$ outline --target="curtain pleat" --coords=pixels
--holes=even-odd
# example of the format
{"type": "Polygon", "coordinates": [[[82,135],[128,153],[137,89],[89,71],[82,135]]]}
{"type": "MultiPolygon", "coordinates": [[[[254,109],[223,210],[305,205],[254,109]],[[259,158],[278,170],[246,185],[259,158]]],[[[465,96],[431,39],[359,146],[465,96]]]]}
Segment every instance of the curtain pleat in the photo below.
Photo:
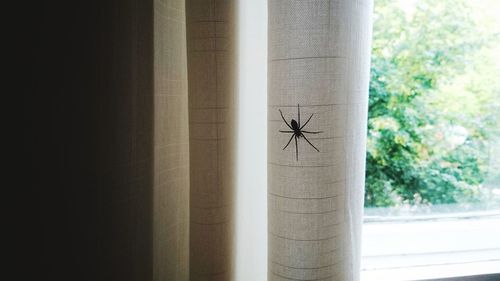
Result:
{"type": "Polygon", "coordinates": [[[169,280],[177,280],[181,281],[189,279],[189,137],[188,110],[188,96],[186,46],[185,9],[184,0],[154,0],[154,132],[153,142],[154,154],[153,223],[153,266],[154,280],[160,281],[169,280]]]}
{"type": "Polygon", "coordinates": [[[232,280],[233,270],[233,215],[234,133],[234,51],[234,9],[233,0],[186,0],[188,74],[189,88],[189,128],[190,158],[190,280],[232,280]]]}
{"type": "Polygon", "coordinates": [[[366,130],[369,73],[372,0],[314,0],[308,1],[286,0],[270,0],[268,10],[269,25],[268,30],[268,190],[268,280],[359,280],[360,258],[360,237],[363,203],[366,130]],[[304,131],[320,133],[305,133],[296,140],[291,131],[296,128],[292,123],[293,118],[304,131]]]}
{"type": "Polygon", "coordinates": [[[233,0],[154,0],[154,167],[153,222],[154,280],[228,280],[232,279],[233,193],[233,111],[234,93],[233,0]]]}

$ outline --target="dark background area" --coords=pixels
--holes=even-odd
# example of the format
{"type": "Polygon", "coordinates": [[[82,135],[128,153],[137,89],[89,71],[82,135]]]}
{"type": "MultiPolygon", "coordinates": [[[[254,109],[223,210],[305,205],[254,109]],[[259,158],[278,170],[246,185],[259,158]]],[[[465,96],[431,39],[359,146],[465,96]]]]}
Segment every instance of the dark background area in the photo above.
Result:
{"type": "Polygon", "coordinates": [[[13,212],[6,213],[13,219],[14,236],[21,242],[14,243],[17,261],[24,266],[15,275],[24,280],[152,280],[152,172],[153,80],[152,76],[153,42],[153,1],[126,0],[122,1],[104,0],[100,1],[41,1],[37,4],[27,4],[15,10],[5,10],[16,15],[16,22],[7,28],[12,31],[12,39],[17,43],[13,54],[17,67],[11,70],[22,76],[17,86],[22,108],[15,106],[17,127],[22,129],[24,155],[18,158],[20,171],[13,189],[34,191],[17,203],[13,212]]]}

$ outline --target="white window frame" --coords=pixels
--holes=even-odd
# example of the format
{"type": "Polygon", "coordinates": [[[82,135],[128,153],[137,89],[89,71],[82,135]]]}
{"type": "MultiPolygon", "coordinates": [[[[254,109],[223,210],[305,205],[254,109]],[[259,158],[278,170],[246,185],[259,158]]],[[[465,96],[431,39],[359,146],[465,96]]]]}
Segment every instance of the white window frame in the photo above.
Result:
{"type": "Polygon", "coordinates": [[[476,278],[491,278],[483,280],[500,280],[500,210],[491,210],[491,211],[419,216],[393,217],[366,217],[363,225],[362,252],[362,281],[381,280],[387,281],[420,280],[440,280],[444,278],[459,278],[455,280],[464,280],[474,277],[470,280],[479,280],[476,278]]]}

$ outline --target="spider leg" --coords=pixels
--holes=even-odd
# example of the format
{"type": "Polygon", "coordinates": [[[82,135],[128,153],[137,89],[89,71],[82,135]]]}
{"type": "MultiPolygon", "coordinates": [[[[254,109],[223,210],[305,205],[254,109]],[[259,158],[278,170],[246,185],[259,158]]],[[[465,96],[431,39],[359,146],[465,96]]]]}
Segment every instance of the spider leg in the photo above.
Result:
{"type": "Polygon", "coordinates": [[[296,150],[296,161],[298,161],[298,149],[297,136],[296,135],[292,135],[295,136],[295,140],[296,150]]]}
{"type": "Polygon", "coordinates": [[[298,125],[300,129],[301,125],[299,124],[301,124],[300,117],[300,109],[299,104],[297,105],[298,111],[298,125]]]}
{"type": "Polygon", "coordinates": [[[279,132],[284,133],[294,133],[294,131],[287,131],[279,130],[279,132]]]}
{"type": "Polygon", "coordinates": [[[292,139],[295,135],[292,135],[285,147],[282,149],[285,150],[290,143],[292,139]]]}
{"type": "Polygon", "coordinates": [[[299,127],[300,129],[304,128],[308,123],[310,121],[314,114],[311,114],[311,115],[308,119],[305,124],[300,127],[300,124],[299,127]]]}
{"type": "Polygon", "coordinates": [[[289,128],[293,130],[293,129],[290,125],[285,119],[281,110],[279,108],[279,111],[283,120],[289,128]]]}
{"type": "Polygon", "coordinates": [[[320,152],[309,140],[304,136],[306,135],[301,134],[302,138],[303,136],[304,138],[316,151],[320,152]]]}
{"type": "Polygon", "coordinates": [[[324,132],[322,131],[318,131],[314,132],[308,131],[302,131],[300,132],[305,133],[316,134],[324,132]]]}

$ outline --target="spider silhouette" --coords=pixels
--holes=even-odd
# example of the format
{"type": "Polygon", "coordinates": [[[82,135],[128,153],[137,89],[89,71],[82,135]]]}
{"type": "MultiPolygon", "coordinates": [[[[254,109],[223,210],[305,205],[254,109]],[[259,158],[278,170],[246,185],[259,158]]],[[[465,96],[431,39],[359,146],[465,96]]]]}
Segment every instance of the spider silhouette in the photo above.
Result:
{"type": "Polygon", "coordinates": [[[322,131],[318,131],[314,132],[308,131],[303,130],[303,129],[309,122],[313,116],[315,114],[311,114],[311,115],[306,122],[302,125],[301,126],[300,115],[300,107],[298,103],[297,107],[298,111],[298,123],[296,120],[292,119],[290,123],[291,123],[291,125],[287,122],[283,115],[282,111],[279,108],[279,111],[283,120],[287,126],[291,129],[291,131],[287,131],[279,130],[279,132],[284,133],[291,133],[292,135],[287,143],[283,148],[284,151],[287,147],[288,147],[292,140],[293,139],[295,139],[296,153],[296,161],[298,161],[298,142],[297,140],[302,137],[317,151],[320,152],[307,138],[304,134],[304,133],[309,134],[317,134],[322,133],[322,131]]]}

